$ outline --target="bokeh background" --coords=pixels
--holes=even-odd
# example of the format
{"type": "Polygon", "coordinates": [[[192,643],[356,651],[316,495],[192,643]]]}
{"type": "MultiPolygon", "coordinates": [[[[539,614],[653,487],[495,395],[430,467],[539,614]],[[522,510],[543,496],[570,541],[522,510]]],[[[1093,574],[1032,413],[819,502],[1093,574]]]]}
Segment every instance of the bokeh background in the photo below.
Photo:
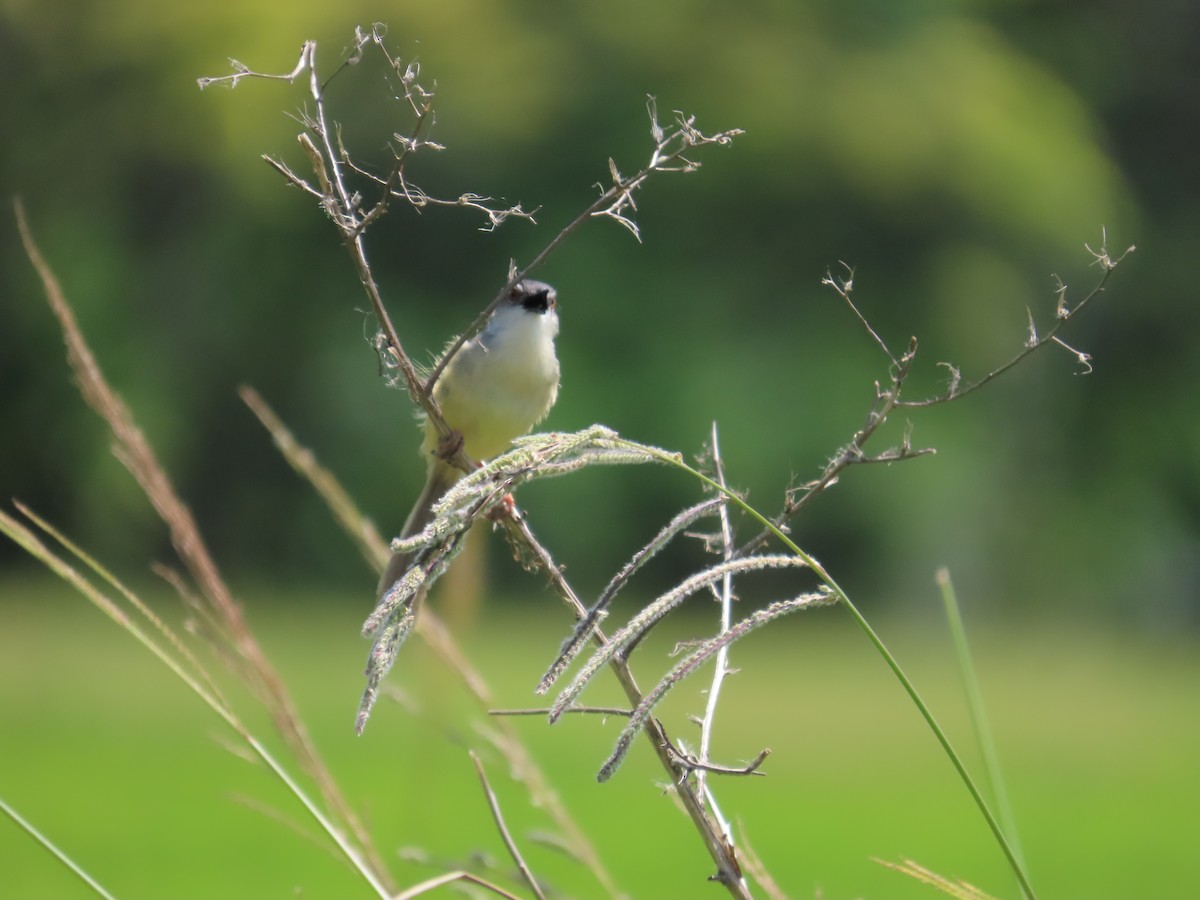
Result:
{"type": "MultiPolygon", "coordinates": [[[[259,159],[266,152],[304,169],[295,141],[305,86],[259,80],[198,91],[196,78],[229,73],[229,56],[261,71],[287,72],[310,37],[326,73],[343,57],[357,23],[388,22],[391,48],[437,85],[435,138],[449,149],[419,157],[409,175],[431,194],[477,192],[538,209],[536,226],[516,220],[489,234],[470,210],[395,210],[370,233],[368,251],[406,346],[424,356],[466,325],[503,281],[509,259],[526,262],[593,197],[612,157],[623,172],[642,166],[651,147],[644,98],[696,115],[701,130],[746,129],[731,146],[701,151],[699,173],[655,177],[638,200],[642,243],[609,221],[590,222],[537,273],[560,290],[563,391],[547,426],[570,430],[601,421],[633,438],[697,454],[716,420],[729,476],[763,511],[775,511],[787,486],[810,479],[863,422],[886,361],[821,276],[853,264],[858,305],[894,349],[920,339],[910,398],[940,391],[949,360],[970,380],[1010,357],[1025,341],[1028,314],[1049,325],[1057,273],[1077,300],[1101,277],[1085,246],[1138,247],[1063,339],[1094,358],[1086,377],[1069,353],[1047,349],[969,400],[895,417],[875,449],[899,442],[905,428],[939,454],[894,466],[857,468],[794,525],[796,535],[926,671],[953,722],[958,698],[932,578],[949,565],[974,633],[1028,827],[1032,870],[1062,896],[1188,896],[1200,891],[1177,839],[1198,826],[1195,766],[1183,762],[1199,731],[1196,627],[1200,604],[1200,363],[1194,258],[1200,235],[1200,68],[1193,53],[1200,11],[1193,3],[541,3],[157,4],[128,0],[48,4],[4,0],[0,10],[0,188],[25,200],[33,227],[109,377],[137,415],[231,580],[302,687],[318,732],[384,821],[389,780],[362,780],[363,760],[412,751],[346,740],[363,648],[355,633],[375,580],[313,493],[297,482],[234,391],[253,384],[386,532],[398,527],[422,478],[409,402],[380,379],[357,279],[321,212],[259,159]],[[1074,802],[1045,789],[1077,774],[1074,802]]],[[[95,869],[147,896],[267,896],[298,884],[308,896],[347,896],[338,868],[294,874],[287,838],[265,851],[275,825],[225,801],[205,815],[181,800],[157,809],[152,798],[232,790],[202,717],[132,646],[7,543],[0,545],[4,717],[0,793],[71,835],[95,869]],[[220,879],[239,845],[260,881],[220,879]],[[95,825],[128,805],[141,811],[127,823],[95,825]],[[146,883],[140,845],[163,861],[146,883]]],[[[827,748],[823,763],[794,751],[771,789],[732,786],[758,850],[796,896],[919,896],[868,858],[910,856],[999,893],[1015,893],[937,751],[844,617],[828,611],[762,639],[734,706],[753,745],[827,748]]],[[[57,331],[7,215],[0,218],[0,496],[21,498],[131,580],[171,554],[164,532],[72,387],[57,331]]],[[[592,591],[696,489],[673,473],[622,470],[531,486],[521,499],[581,590],[592,591]]],[[[520,678],[487,635],[556,647],[559,612],[491,545],[487,581],[503,597],[461,632],[520,706],[536,673],[520,678]]],[[[390,134],[411,127],[394,79],[371,57],[333,83],[329,104],[360,164],[386,167],[390,134]]],[[[587,784],[612,730],[564,745],[529,728],[613,842],[647,799],[652,768],[635,769],[618,801],[587,784]]],[[[658,867],[646,848],[695,853],[681,823],[661,809],[658,838],[613,850],[622,885],[638,896],[675,896],[658,867]]],[[[63,896],[72,889],[14,828],[0,828],[0,895],[63,896]]],[[[467,850],[438,848],[438,796],[383,829],[398,844],[422,843],[449,858],[467,850]]],[[[646,576],[643,599],[698,561],[682,550],[646,576]]],[[[441,758],[462,759],[454,743],[431,739],[441,758]]],[[[455,768],[443,790],[472,790],[455,768]]],[[[408,680],[427,670],[416,650],[408,680]]]]}

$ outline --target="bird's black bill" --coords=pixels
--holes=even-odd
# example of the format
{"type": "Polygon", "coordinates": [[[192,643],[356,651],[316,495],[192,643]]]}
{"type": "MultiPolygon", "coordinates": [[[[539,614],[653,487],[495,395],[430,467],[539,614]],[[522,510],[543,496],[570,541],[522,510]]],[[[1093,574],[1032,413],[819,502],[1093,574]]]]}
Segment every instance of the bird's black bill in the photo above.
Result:
{"type": "Polygon", "coordinates": [[[514,286],[510,294],[512,302],[521,304],[524,309],[530,312],[545,313],[556,305],[556,293],[552,287],[542,282],[525,280],[514,286]]]}

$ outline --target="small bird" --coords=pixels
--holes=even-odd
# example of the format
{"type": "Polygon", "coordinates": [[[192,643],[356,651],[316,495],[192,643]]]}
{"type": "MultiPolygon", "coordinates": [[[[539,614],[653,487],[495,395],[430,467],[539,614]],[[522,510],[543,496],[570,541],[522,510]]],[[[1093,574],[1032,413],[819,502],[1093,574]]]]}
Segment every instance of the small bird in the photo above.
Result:
{"type": "MultiPolygon", "coordinates": [[[[527,279],[514,284],[480,333],[464,343],[443,369],[432,391],[449,427],[461,435],[464,450],[473,460],[484,461],[508,449],[513,439],[526,433],[546,416],[558,396],[560,369],[554,342],[559,330],[556,292],[549,284],[527,279]]],[[[430,522],[432,507],[463,474],[439,455],[439,434],[430,422],[425,422],[421,454],[428,460],[427,480],[400,533],[403,539],[419,532],[430,522]]],[[[381,599],[406,572],[411,554],[394,552],[380,581],[377,593],[381,599]]]]}

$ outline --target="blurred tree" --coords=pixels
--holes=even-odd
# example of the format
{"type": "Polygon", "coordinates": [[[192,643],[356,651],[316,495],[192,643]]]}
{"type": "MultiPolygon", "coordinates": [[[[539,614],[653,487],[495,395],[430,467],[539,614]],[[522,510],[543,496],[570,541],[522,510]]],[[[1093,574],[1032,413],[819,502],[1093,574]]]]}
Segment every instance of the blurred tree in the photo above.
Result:
{"type": "MultiPolygon", "coordinates": [[[[940,447],[938,458],[852,475],[797,532],[861,593],[928,599],[934,566],[950,563],[963,596],[994,604],[1145,609],[1149,621],[1195,616],[1200,575],[1200,437],[1194,409],[1196,306],[1184,267],[1200,230],[1194,193],[1197,67],[1182,24],[1198,17],[1190,5],[845,3],[491,4],[469,0],[388,7],[216,3],[183,9],[129,0],[52,6],[8,2],[0,15],[0,73],[9,138],[0,147],[0,185],[21,196],[91,340],[204,523],[222,560],[277,583],[318,578],[348,590],[373,582],[310,494],[298,487],[232,391],[253,382],[387,530],[397,527],[422,474],[405,398],[381,387],[353,274],[320,213],[257,160],[264,151],[292,157],[303,89],[262,82],[198,92],[195,77],[224,73],[230,55],[260,70],[288,71],[303,38],[317,38],[326,72],[348,44],[353,25],[387,18],[394,46],[439,84],[435,138],[450,148],[416,166],[421,186],[449,194],[473,189],[539,208],[537,228],[518,221],[486,235],[465,211],[396,211],[370,237],[396,318],[411,347],[437,348],[491,296],[511,256],[525,261],[589,200],[611,154],[623,169],[643,163],[649,144],[643,95],[696,114],[701,127],[747,129],[734,148],[708,157],[699,176],[652,183],[639,211],[645,245],[601,221],[576,235],[542,272],[562,296],[564,392],[549,427],[574,428],[600,420],[637,438],[695,451],[717,418],[731,474],[768,511],[791,477],[808,479],[861,422],[885,362],[819,278],[841,259],[857,265],[859,303],[891,343],[920,336],[923,385],[935,391],[943,359],[979,374],[1021,345],[1027,314],[1051,315],[1055,270],[1078,292],[1094,277],[1082,246],[1108,226],[1114,251],[1134,242],[1141,248],[1072,338],[1096,358],[1096,373],[1079,379],[1069,355],[1044,356],[964,405],[913,415],[916,442],[940,447]]],[[[0,490],[28,501],[102,556],[136,566],[162,538],[65,379],[57,336],[8,224],[3,224],[0,490]]],[[[594,473],[527,493],[540,522],[583,578],[598,578],[662,520],[690,487],[662,484],[661,473],[594,473]]],[[[384,165],[390,135],[407,127],[385,73],[369,63],[338,77],[332,104],[361,163],[384,165]]]]}

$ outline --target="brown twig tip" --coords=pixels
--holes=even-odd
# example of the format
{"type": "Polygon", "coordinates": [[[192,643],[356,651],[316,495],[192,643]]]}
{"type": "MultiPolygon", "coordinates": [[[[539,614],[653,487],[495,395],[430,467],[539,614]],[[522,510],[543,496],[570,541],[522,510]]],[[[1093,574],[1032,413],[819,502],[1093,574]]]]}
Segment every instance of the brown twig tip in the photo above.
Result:
{"type": "Polygon", "coordinates": [[[1101,226],[1101,241],[1099,249],[1095,251],[1088,243],[1083,244],[1085,248],[1094,258],[1094,262],[1107,272],[1116,268],[1124,259],[1128,255],[1136,251],[1136,245],[1130,245],[1116,258],[1111,257],[1107,248],[1108,239],[1106,226],[1101,226]]]}
{"type": "Polygon", "coordinates": [[[1033,311],[1027,307],[1026,339],[1020,351],[1003,363],[976,380],[964,385],[959,371],[951,366],[952,378],[947,390],[938,395],[920,400],[897,400],[894,405],[900,407],[926,407],[959,399],[991,382],[1043,347],[1051,345],[1060,347],[1072,355],[1080,368],[1078,374],[1089,374],[1093,371],[1091,355],[1067,344],[1060,336],[1060,331],[1097,296],[1105,291],[1109,279],[1119,264],[1137,248],[1132,245],[1115,258],[1108,253],[1106,231],[1102,228],[1102,241],[1098,250],[1085,243],[1085,248],[1102,271],[1100,279],[1078,303],[1072,305],[1068,302],[1067,285],[1058,275],[1052,275],[1055,299],[1052,326],[1039,332],[1033,311]]]}
{"type": "Polygon", "coordinates": [[[680,772],[686,774],[693,772],[704,772],[723,775],[740,776],[754,776],[765,777],[767,774],[758,770],[771,753],[770,748],[765,748],[759,752],[751,762],[743,766],[728,766],[716,764],[706,761],[693,754],[684,752],[672,746],[670,750],[680,772]]]}
{"type": "MultiPolygon", "coordinates": [[[[782,527],[827,489],[837,483],[844,469],[852,465],[883,462],[887,463],[935,454],[934,448],[913,449],[908,429],[901,446],[870,456],[863,448],[895,410],[901,408],[922,408],[959,400],[988,384],[1045,346],[1058,346],[1072,355],[1079,367],[1077,374],[1085,375],[1093,372],[1092,356],[1068,344],[1059,335],[1060,330],[1104,290],[1112,273],[1120,262],[1136,248],[1132,245],[1114,259],[1107,250],[1107,233],[1103,230],[1099,249],[1084,245],[1103,272],[1099,280],[1083,299],[1071,306],[1067,298],[1067,284],[1054,275],[1054,321],[1052,327],[1040,333],[1032,311],[1027,308],[1026,338],[1020,350],[1005,362],[974,381],[966,381],[957,365],[947,362],[936,363],[948,371],[945,390],[934,396],[916,400],[904,399],[902,395],[916,358],[917,338],[911,337],[907,351],[898,359],[892,359],[887,383],[875,382],[876,404],[869,410],[866,424],[830,458],[819,477],[786,492],[783,509],[773,520],[775,527],[782,527]]],[[[861,310],[849,299],[854,287],[854,270],[843,262],[844,276],[827,272],[821,283],[842,297],[875,342],[887,352],[887,348],[861,310]]],[[[751,553],[770,538],[771,531],[765,528],[738,549],[737,556],[751,553]]]]}

